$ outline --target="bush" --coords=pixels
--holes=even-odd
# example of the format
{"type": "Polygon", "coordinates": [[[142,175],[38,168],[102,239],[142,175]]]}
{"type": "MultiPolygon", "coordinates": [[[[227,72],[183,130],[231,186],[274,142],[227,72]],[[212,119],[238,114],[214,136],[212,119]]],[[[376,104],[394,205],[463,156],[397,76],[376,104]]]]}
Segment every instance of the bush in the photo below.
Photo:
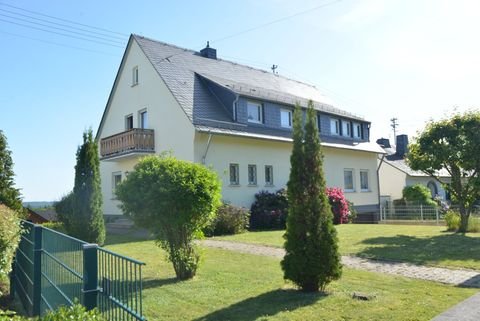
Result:
{"type": "Polygon", "coordinates": [[[452,210],[448,210],[445,215],[444,218],[447,226],[447,230],[450,231],[456,231],[460,226],[460,214],[456,211],[452,210]]]}
{"type": "Polygon", "coordinates": [[[198,267],[200,257],[193,241],[214,219],[217,209],[220,204],[221,190],[220,182],[216,173],[202,165],[176,159],[171,156],[165,155],[161,156],[149,156],[142,158],[125,180],[116,187],[116,194],[121,203],[121,210],[134,221],[137,226],[146,228],[154,234],[157,242],[168,254],[168,258],[172,263],[178,279],[188,279],[194,276],[198,267]]]}
{"type": "Polygon", "coordinates": [[[348,218],[348,223],[353,223],[357,217],[357,211],[354,206],[354,203],[348,200],[347,201],[349,211],[348,218]]]}
{"type": "Polygon", "coordinates": [[[288,212],[288,203],[286,189],[281,189],[273,193],[266,191],[261,191],[255,195],[255,202],[251,205],[250,228],[253,229],[284,229],[288,212]]]}
{"type": "Polygon", "coordinates": [[[63,223],[64,227],[68,230],[71,224],[73,224],[72,221],[73,212],[74,206],[74,196],[73,192],[69,192],[68,194],[63,196],[60,200],[54,204],[54,207],[58,217],[59,221],[63,223]]]}
{"type": "Polygon", "coordinates": [[[431,198],[431,192],[429,188],[421,184],[414,184],[416,185],[408,186],[404,187],[402,191],[403,198],[407,203],[411,203],[414,205],[421,205],[435,206],[438,204],[431,198]]]}
{"type": "Polygon", "coordinates": [[[86,311],[85,307],[77,303],[72,306],[62,306],[54,311],[50,311],[42,317],[38,318],[29,318],[21,316],[16,315],[12,316],[9,312],[2,313],[0,309],[0,321],[67,321],[106,321],[97,309],[86,311]]]}
{"type": "Polygon", "coordinates": [[[4,283],[8,280],[8,276],[11,270],[12,261],[21,236],[21,229],[20,220],[17,213],[4,205],[0,205],[0,283],[4,283]]]}
{"type": "Polygon", "coordinates": [[[326,192],[329,200],[329,202],[332,208],[333,215],[333,224],[340,224],[349,223],[349,218],[350,210],[348,202],[345,197],[343,191],[339,188],[326,188],[326,192]]]}
{"type": "Polygon", "coordinates": [[[65,228],[64,224],[60,222],[45,222],[47,223],[43,223],[42,226],[56,231],[61,233],[68,234],[66,229],[65,228]]]}
{"type": "Polygon", "coordinates": [[[217,214],[214,220],[211,225],[204,229],[204,234],[208,236],[222,235],[226,235],[239,234],[245,232],[248,228],[249,224],[249,220],[250,214],[248,210],[244,208],[235,206],[228,204],[223,204],[217,209],[217,214]]]}

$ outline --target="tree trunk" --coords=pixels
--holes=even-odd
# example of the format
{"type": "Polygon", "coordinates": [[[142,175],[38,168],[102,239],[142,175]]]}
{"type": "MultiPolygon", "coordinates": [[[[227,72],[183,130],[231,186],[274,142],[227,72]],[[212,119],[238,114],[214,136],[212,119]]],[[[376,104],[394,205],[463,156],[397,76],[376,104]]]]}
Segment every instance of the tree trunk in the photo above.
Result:
{"type": "Polygon", "coordinates": [[[469,213],[463,204],[460,204],[460,209],[459,207],[460,213],[460,219],[461,217],[460,227],[458,231],[458,232],[462,233],[466,233],[468,229],[469,213]]]}

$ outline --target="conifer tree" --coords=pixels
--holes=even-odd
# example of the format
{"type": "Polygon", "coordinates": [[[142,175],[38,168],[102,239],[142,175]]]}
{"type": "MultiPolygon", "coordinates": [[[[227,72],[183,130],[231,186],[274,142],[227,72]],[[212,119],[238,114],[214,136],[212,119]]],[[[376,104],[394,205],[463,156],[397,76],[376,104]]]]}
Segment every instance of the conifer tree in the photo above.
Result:
{"type": "Polygon", "coordinates": [[[338,250],[336,230],[333,225],[333,217],[327,196],[323,168],[323,158],[313,104],[310,100],[304,132],[302,121],[302,111],[297,104],[294,114],[293,135],[293,148],[291,158],[291,170],[288,184],[289,214],[287,220],[287,229],[284,237],[286,254],[281,263],[284,273],[284,278],[292,281],[304,291],[312,292],[320,290],[324,291],[327,284],[341,276],[341,265],[338,250]]]}
{"type": "Polygon", "coordinates": [[[83,145],[78,148],[77,153],[77,162],[75,168],[75,182],[73,192],[73,203],[72,216],[68,218],[70,223],[68,232],[73,236],[85,241],[102,245],[105,239],[105,228],[102,209],[102,198],[100,180],[99,160],[98,153],[98,146],[93,137],[91,129],[83,134],[83,145]]]}
{"type": "Polygon", "coordinates": [[[8,147],[7,139],[2,130],[0,130],[0,204],[3,204],[21,214],[24,212],[22,204],[21,197],[20,193],[18,189],[14,187],[14,180],[13,163],[11,155],[11,152],[8,147]]]}

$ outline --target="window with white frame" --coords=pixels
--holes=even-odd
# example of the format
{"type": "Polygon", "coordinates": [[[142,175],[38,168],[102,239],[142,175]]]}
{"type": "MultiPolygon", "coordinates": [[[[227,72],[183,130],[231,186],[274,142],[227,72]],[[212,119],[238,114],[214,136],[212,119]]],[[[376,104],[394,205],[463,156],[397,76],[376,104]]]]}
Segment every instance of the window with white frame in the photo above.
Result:
{"type": "Polygon", "coordinates": [[[137,76],[139,76],[138,71],[138,66],[134,66],[136,67],[133,67],[132,72],[132,86],[134,86],[138,84],[139,77],[137,76]]]}
{"type": "Polygon", "coordinates": [[[342,121],[342,135],[348,137],[352,136],[351,135],[351,122],[349,121],[342,121]]]}
{"type": "Polygon", "coordinates": [[[127,115],[125,118],[125,129],[128,130],[133,129],[133,115],[127,115]]]}
{"type": "Polygon", "coordinates": [[[281,120],[281,126],[285,128],[291,128],[292,126],[292,110],[282,109],[280,110],[281,120]]]}
{"type": "Polygon", "coordinates": [[[273,166],[271,165],[265,165],[265,185],[270,186],[274,185],[273,184],[273,166]]]}
{"type": "Polygon", "coordinates": [[[347,192],[353,192],[355,191],[354,186],[354,170],[352,169],[344,169],[344,191],[347,192]]]}
{"type": "Polygon", "coordinates": [[[121,172],[113,172],[112,175],[112,194],[114,199],[115,197],[115,193],[117,186],[121,183],[122,179],[122,175],[121,172]]]}
{"type": "Polygon", "coordinates": [[[339,119],[331,118],[330,121],[330,130],[332,135],[339,135],[340,133],[340,126],[339,119]]]}
{"type": "Polygon", "coordinates": [[[361,136],[361,125],[358,123],[353,123],[353,129],[354,135],[352,135],[356,138],[360,138],[361,136]]]}
{"type": "Polygon", "coordinates": [[[142,110],[140,111],[139,112],[139,128],[146,129],[148,128],[148,117],[147,110],[142,110]]]}
{"type": "Polygon", "coordinates": [[[229,169],[230,185],[239,185],[239,165],[237,164],[232,164],[234,163],[230,164],[229,169]]]}
{"type": "Polygon", "coordinates": [[[247,114],[248,122],[257,123],[261,124],[262,122],[263,124],[263,105],[260,103],[249,101],[247,103],[247,114]]]}
{"type": "Polygon", "coordinates": [[[367,170],[360,170],[360,187],[361,191],[369,191],[369,171],[367,170]]]}
{"type": "Polygon", "coordinates": [[[257,169],[256,165],[250,164],[248,166],[248,185],[257,185],[257,169]]]}

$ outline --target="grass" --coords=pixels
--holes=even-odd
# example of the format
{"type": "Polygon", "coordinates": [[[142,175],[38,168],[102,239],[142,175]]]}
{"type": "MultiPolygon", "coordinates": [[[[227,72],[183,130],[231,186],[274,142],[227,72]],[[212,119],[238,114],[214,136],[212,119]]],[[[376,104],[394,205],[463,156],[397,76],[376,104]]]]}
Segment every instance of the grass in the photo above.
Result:
{"type": "MultiPolygon", "coordinates": [[[[451,232],[446,232],[446,228],[442,226],[392,225],[374,224],[370,225],[349,224],[337,226],[341,254],[350,254],[369,258],[410,262],[418,264],[456,268],[466,268],[480,270],[480,234],[468,234],[464,235],[451,232]]],[[[283,245],[283,231],[268,231],[266,232],[250,232],[233,236],[217,237],[217,239],[267,245],[279,247],[283,245]]]]}
{"type": "Polygon", "coordinates": [[[328,287],[328,295],[300,293],[284,282],[278,259],[207,248],[203,248],[204,259],[196,277],[192,280],[179,282],[175,279],[173,269],[170,263],[166,262],[164,253],[151,241],[133,240],[128,236],[117,236],[107,238],[109,249],[146,262],[143,272],[144,284],[144,313],[149,320],[244,320],[248,321],[259,320],[428,320],[451,306],[476,293],[474,289],[453,287],[430,282],[346,269],[341,280],[334,282],[328,287]],[[376,296],[372,301],[359,301],[352,298],[352,293],[357,291],[376,296]]]}

